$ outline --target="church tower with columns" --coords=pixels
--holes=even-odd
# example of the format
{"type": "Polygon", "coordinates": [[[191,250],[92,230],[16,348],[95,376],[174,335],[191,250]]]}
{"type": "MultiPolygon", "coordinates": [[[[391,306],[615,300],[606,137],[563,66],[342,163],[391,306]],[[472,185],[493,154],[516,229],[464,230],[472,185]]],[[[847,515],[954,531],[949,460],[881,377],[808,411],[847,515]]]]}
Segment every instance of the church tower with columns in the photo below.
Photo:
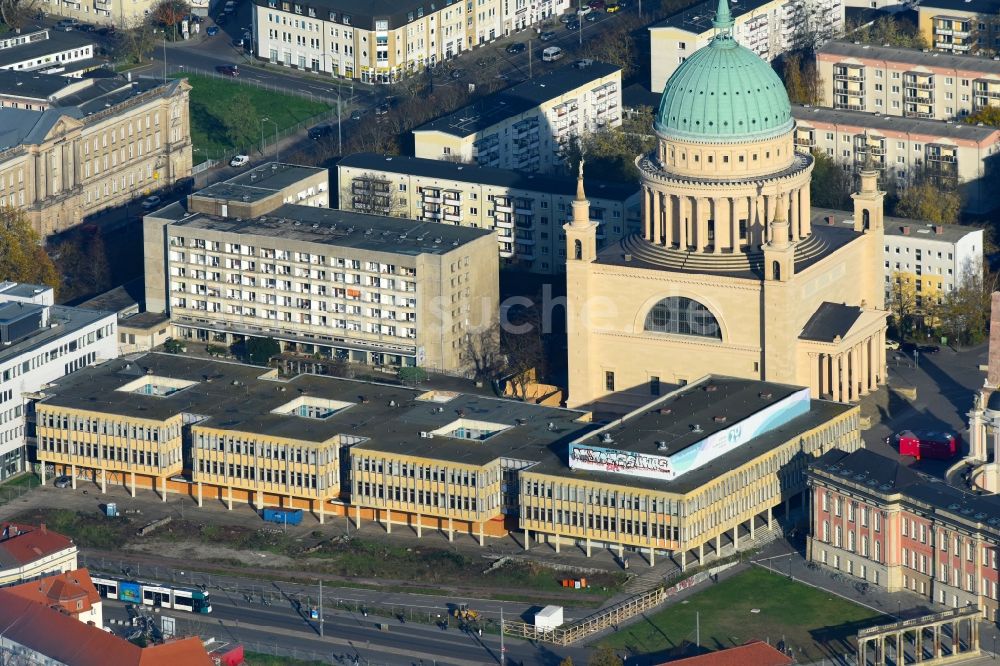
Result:
{"type": "Polygon", "coordinates": [[[666,84],[652,127],[658,140],[652,152],[636,157],[642,195],[643,231],[596,252],[588,226],[581,216],[567,226],[567,302],[569,358],[568,404],[624,410],[648,401],[651,395],[713,373],[810,386],[814,397],[853,402],[885,381],[885,313],[882,268],[882,195],[873,179],[864,176],[855,199],[855,214],[845,211],[839,219],[814,218],[809,201],[813,156],[796,150],[794,121],[785,88],[771,67],[732,38],[733,21],[727,0],[718,0],[713,40],[682,63],[666,84]]]}

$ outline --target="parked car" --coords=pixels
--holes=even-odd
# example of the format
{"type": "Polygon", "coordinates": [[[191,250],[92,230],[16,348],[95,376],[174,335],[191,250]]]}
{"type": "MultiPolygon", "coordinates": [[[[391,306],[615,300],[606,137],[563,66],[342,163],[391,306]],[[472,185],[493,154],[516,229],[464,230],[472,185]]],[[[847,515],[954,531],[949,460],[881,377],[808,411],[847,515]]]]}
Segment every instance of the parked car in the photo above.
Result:
{"type": "Polygon", "coordinates": [[[573,21],[566,24],[566,29],[572,31],[579,30],[580,26],[580,25],[579,21],[573,21]]]}
{"type": "Polygon", "coordinates": [[[76,27],[77,31],[86,32],[95,32],[97,28],[93,25],[89,24],[81,24],[76,27]]]}
{"type": "Polygon", "coordinates": [[[69,487],[72,483],[71,477],[66,475],[62,475],[55,479],[54,484],[56,488],[65,488],[69,487]]]}
{"type": "Polygon", "coordinates": [[[940,351],[940,347],[937,345],[930,344],[928,345],[921,345],[917,346],[917,351],[922,354],[935,354],[940,351]]]}
{"type": "Polygon", "coordinates": [[[361,120],[361,119],[363,115],[363,111],[361,110],[356,110],[351,113],[350,119],[356,121],[361,120]]]}
{"type": "Polygon", "coordinates": [[[216,71],[224,75],[232,77],[236,77],[239,75],[238,66],[236,65],[221,65],[216,67],[216,71]]]}
{"type": "Polygon", "coordinates": [[[162,201],[159,196],[153,195],[143,200],[141,205],[144,210],[148,211],[156,208],[161,205],[162,201]]]}
{"type": "Polygon", "coordinates": [[[375,107],[375,114],[378,116],[384,116],[388,114],[390,110],[391,106],[389,102],[382,102],[375,107]]]}
{"type": "Polygon", "coordinates": [[[587,5],[585,5],[577,10],[577,16],[584,16],[591,13],[593,9],[587,5]]]}
{"type": "Polygon", "coordinates": [[[606,5],[606,10],[605,8],[606,13],[614,13],[619,11],[624,6],[619,2],[613,2],[606,5]]]}
{"type": "Polygon", "coordinates": [[[526,47],[524,43],[519,42],[515,42],[507,46],[506,51],[507,53],[512,55],[521,53],[525,51],[526,47]]]}
{"type": "Polygon", "coordinates": [[[890,339],[886,339],[885,344],[887,349],[895,351],[900,349],[900,343],[894,340],[890,339]]]}
{"type": "Polygon", "coordinates": [[[575,20],[575,15],[571,13],[569,14],[560,15],[559,19],[560,23],[565,24],[575,20]]]}
{"type": "Polygon", "coordinates": [[[599,20],[598,14],[594,12],[590,13],[585,16],[587,22],[595,22],[599,20]]]}
{"type": "Polygon", "coordinates": [[[230,167],[237,167],[237,168],[246,166],[249,162],[249,156],[240,154],[233,157],[230,162],[230,167]]]}
{"type": "Polygon", "coordinates": [[[605,4],[604,0],[591,0],[588,5],[592,9],[598,11],[605,9],[605,4]]]}
{"type": "Polygon", "coordinates": [[[308,135],[310,139],[317,140],[330,135],[332,132],[332,127],[329,125],[318,125],[308,129],[308,135]]]}
{"type": "Polygon", "coordinates": [[[72,31],[79,23],[79,21],[75,19],[63,19],[56,23],[54,27],[56,31],[72,31]]]}
{"type": "Polygon", "coordinates": [[[554,39],[558,36],[555,32],[551,31],[545,31],[540,34],[539,39],[544,42],[545,41],[549,41],[554,39]]]}
{"type": "Polygon", "coordinates": [[[217,26],[209,26],[206,31],[207,36],[212,37],[218,35],[221,29],[217,26]]]}

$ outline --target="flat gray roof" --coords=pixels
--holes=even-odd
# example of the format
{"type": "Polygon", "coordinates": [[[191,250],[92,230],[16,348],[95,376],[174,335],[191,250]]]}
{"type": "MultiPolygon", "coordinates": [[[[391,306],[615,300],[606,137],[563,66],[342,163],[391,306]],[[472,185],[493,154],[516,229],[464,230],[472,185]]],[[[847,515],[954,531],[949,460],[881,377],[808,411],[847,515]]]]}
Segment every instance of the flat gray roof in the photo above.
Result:
{"type": "Polygon", "coordinates": [[[864,58],[882,60],[917,66],[949,68],[1000,75],[1000,61],[972,55],[959,55],[936,51],[927,51],[920,49],[869,45],[841,40],[833,40],[826,43],[817,49],[818,53],[844,56],[848,58],[864,58]]]}
{"type": "Polygon", "coordinates": [[[579,436],[594,425],[580,420],[586,412],[539,406],[534,404],[461,393],[446,402],[417,400],[428,390],[314,375],[301,375],[288,379],[260,379],[270,369],[188,356],[152,353],[131,360],[119,359],[83,369],[56,382],[43,404],[139,418],[163,420],[184,412],[207,416],[200,426],[322,443],[338,435],[365,438],[357,447],[366,450],[420,456],[479,466],[501,457],[535,461],[548,454],[549,448],[579,436]],[[482,441],[436,435],[430,439],[420,434],[443,428],[463,418],[499,424],[507,428],[482,441]],[[303,396],[352,404],[324,420],[271,412],[303,396]],[[165,398],[115,390],[146,375],[197,382],[165,398]]]}
{"type": "Polygon", "coordinates": [[[278,191],[308,177],[327,172],[325,168],[298,165],[276,162],[268,162],[249,169],[225,181],[230,184],[267,189],[278,191]]]}
{"type": "Polygon", "coordinates": [[[969,140],[979,143],[1000,140],[1000,131],[996,128],[942,120],[911,118],[858,111],[838,110],[824,107],[808,106],[792,104],[792,116],[799,122],[815,122],[839,125],[849,125],[856,128],[875,130],[895,131],[934,137],[969,140]]]}
{"type": "MultiPolygon", "coordinates": [[[[613,443],[603,444],[596,433],[589,438],[589,443],[599,447],[658,455],[671,455],[737,423],[803,388],[790,385],[713,375],[704,382],[692,385],[660,401],[646,406],[632,418],[626,418],[606,431],[612,435],[613,443]],[[667,451],[659,450],[657,442],[665,442],[667,451]],[[700,425],[702,432],[693,432],[694,424],[700,425]],[[717,421],[715,417],[725,417],[724,422],[717,421]]],[[[808,412],[754,439],[705,465],[667,481],[609,472],[598,472],[568,468],[565,450],[561,460],[546,460],[527,471],[576,478],[582,478],[603,483],[635,486],[667,492],[687,493],[733,469],[749,462],[779,445],[851,409],[850,405],[812,399],[808,412]]]]}
{"type": "MultiPolygon", "coordinates": [[[[0,66],[4,66],[30,59],[95,44],[92,39],[85,37],[83,33],[74,30],[68,32],[49,29],[47,33],[49,38],[31,41],[26,43],[0,50],[0,66]]],[[[58,65],[58,62],[54,62],[49,65],[58,65]]]]}
{"type": "MultiPolygon", "coordinates": [[[[909,235],[919,239],[955,243],[970,234],[984,231],[979,227],[968,225],[937,225],[923,221],[897,217],[885,216],[884,221],[885,234],[892,236],[905,236],[903,229],[907,227],[911,230],[909,235]],[[936,229],[941,229],[939,234],[936,229]]],[[[811,212],[811,220],[814,228],[826,226],[826,217],[833,217],[837,226],[853,228],[853,212],[833,209],[818,208],[812,207],[811,212]]]]}
{"type": "MultiPolygon", "coordinates": [[[[525,173],[520,171],[456,163],[447,161],[407,156],[388,156],[371,153],[357,153],[342,158],[337,166],[448,180],[570,196],[576,196],[576,177],[569,177],[525,173]]],[[[584,183],[588,199],[603,199],[623,201],[639,192],[638,183],[627,184],[596,180],[587,178],[584,183]]]]}
{"type": "Polygon", "coordinates": [[[606,77],[621,69],[617,66],[593,60],[590,65],[583,67],[568,65],[547,74],[484,97],[447,115],[415,128],[412,132],[438,131],[460,137],[473,135],[506,119],[516,116],[600,78],[606,77]]]}
{"type": "Polygon", "coordinates": [[[115,313],[55,305],[50,307],[49,321],[51,326],[38,330],[33,334],[11,345],[0,348],[0,365],[22,356],[28,354],[44,345],[62,338],[70,336],[76,331],[110,316],[115,313]]]}
{"type": "MultiPolygon", "coordinates": [[[[489,230],[352,212],[326,208],[286,204],[266,214],[253,219],[221,218],[198,213],[190,214],[170,225],[176,232],[182,228],[203,229],[227,233],[279,238],[286,241],[296,241],[406,255],[445,254],[463,245],[494,233],[489,230]]],[[[167,218],[173,215],[172,206],[167,206],[167,218]]]]}

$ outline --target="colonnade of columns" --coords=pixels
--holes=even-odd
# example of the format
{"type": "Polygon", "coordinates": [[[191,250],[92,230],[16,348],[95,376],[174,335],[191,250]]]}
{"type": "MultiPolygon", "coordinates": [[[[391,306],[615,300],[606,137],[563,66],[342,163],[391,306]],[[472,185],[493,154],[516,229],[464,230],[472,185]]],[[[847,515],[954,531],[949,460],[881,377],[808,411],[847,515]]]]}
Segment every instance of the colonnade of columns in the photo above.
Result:
{"type": "Polygon", "coordinates": [[[884,666],[888,663],[896,664],[911,663],[932,664],[945,659],[950,660],[959,654],[972,655],[980,653],[980,632],[978,615],[935,621],[903,628],[892,624],[873,636],[858,636],[857,666],[884,666]],[[964,623],[968,623],[967,641],[963,641],[961,631],[964,623]],[[950,644],[945,641],[950,638],[950,644]]]}
{"type": "MultiPolygon", "coordinates": [[[[744,196],[706,197],[672,194],[645,185],[643,192],[644,238],[649,242],[666,247],[715,254],[739,252],[744,245],[756,246],[768,241],[768,222],[775,217],[777,195],[761,194],[744,196]]],[[[811,233],[809,185],[782,193],[788,203],[786,218],[790,223],[789,237],[791,241],[801,240],[811,233]]]]}
{"type": "Polygon", "coordinates": [[[883,330],[860,341],[848,349],[835,353],[810,353],[811,387],[816,395],[830,398],[835,401],[849,402],[854,401],[876,389],[883,378],[881,369],[885,367],[885,343],[883,330]]]}

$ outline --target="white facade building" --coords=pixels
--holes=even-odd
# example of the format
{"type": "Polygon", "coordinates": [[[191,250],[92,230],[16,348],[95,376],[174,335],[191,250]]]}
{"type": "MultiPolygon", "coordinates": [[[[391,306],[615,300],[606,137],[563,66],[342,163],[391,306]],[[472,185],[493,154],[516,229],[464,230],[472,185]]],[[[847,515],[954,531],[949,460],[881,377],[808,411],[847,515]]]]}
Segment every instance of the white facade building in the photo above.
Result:
{"type": "MultiPolygon", "coordinates": [[[[844,31],[844,9],[842,0],[739,0],[730,4],[734,24],[732,31],[736,41],[769,62],[787,51],[807,45],[807,41],[814,38],[819,44],[844,31]]],[[[661,92],[667,80],[685,59],[707,45],[716,32],[712,22],[717,4],[716,0],[708,0],[679,12],[650,27],[651,75],[650,87],[653,92],[661,92]]]]}
{"type": "Polygon", "coordinates": [[[55,305],[52,288],[3,281],[0,285],[0,406],[0,481],[25,470],[28,458],[25,437],[26,394],[37,392],[45,385],[82,367],[118,356],[116,314],[55,305]]]}

